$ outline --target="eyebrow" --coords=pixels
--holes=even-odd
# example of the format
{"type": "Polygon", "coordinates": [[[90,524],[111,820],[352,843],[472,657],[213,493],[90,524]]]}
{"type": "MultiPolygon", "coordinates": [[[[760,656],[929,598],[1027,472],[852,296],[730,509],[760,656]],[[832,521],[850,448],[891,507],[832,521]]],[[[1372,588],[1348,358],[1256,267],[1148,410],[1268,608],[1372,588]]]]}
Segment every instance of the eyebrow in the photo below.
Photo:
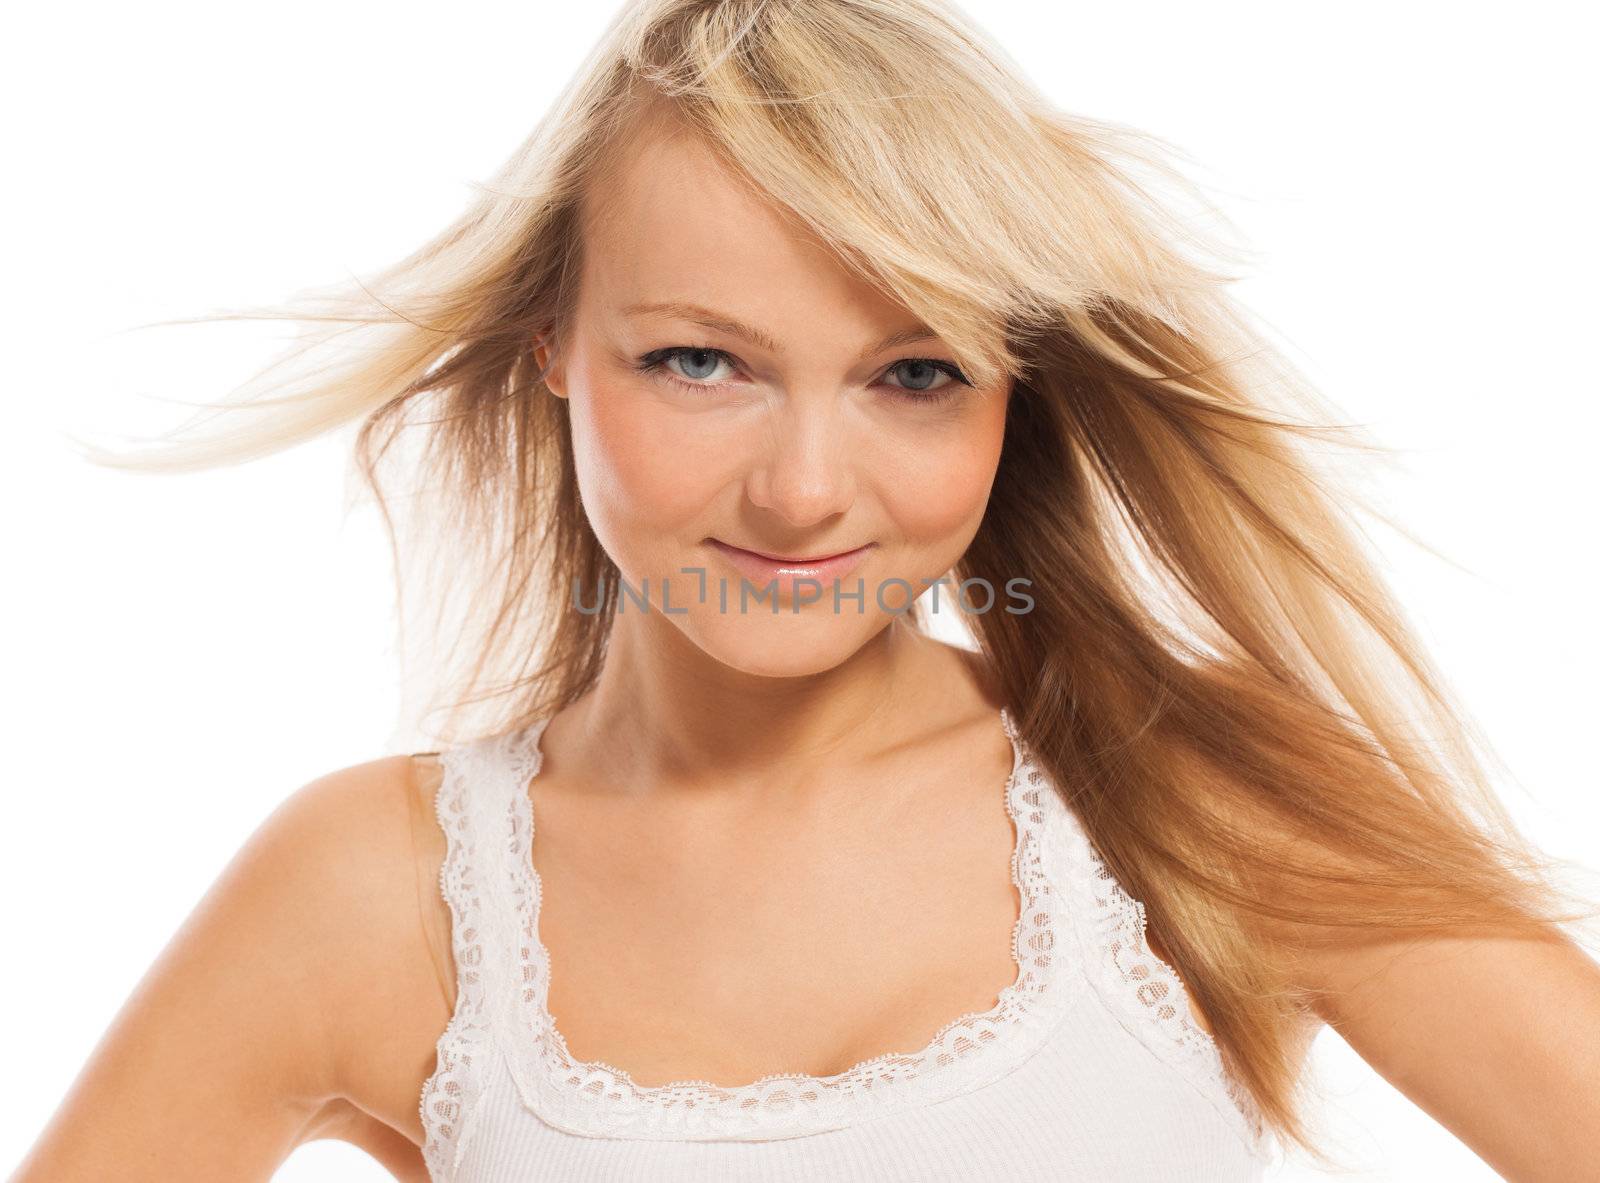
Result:
{"type": "MultiPolygon", "coordinates": [[[[655,314],[676,317],[742,338],[769,352],[782,353],[782,349],[770,335],[737,319],[691,303],[670,301],[637,303],[622,309],[625,315],[655,314]]],[[[938,335],[925,325],[920,324],[914,327],[895,331],[867,348],[859,356],[863,360],[894,347],[924,340],[936,339],[938,335]]]]}

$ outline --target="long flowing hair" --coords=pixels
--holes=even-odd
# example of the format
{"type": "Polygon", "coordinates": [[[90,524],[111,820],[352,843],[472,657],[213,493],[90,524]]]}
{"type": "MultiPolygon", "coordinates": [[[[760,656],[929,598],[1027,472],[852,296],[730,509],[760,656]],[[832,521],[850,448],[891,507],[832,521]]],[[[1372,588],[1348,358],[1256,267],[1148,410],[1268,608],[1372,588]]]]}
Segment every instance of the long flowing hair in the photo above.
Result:
{"type": "Polygon", "coordinates": [[[1222,219],[1155,136],[1056,110],[961,11],[935,0],[636,0],[621,11],[546,116],[453,225],[370,280],[305,291],[279,306],[198,319],[283,318],[303,325],[297,350],[142,451],[113,452],[79,441],[88,459],[124,468],[172,472],[245,461],[355,423],[354,460],[383,513],[396,562],[404,666],[442,742],[521,726],[582,696],[602,666],[620,575],[586,521],[575,480],[567,402],[545,390],[533,345],[568,341],[583,255],[581,198],[615,169],[620,145],[668,116],[948,342],[975,383],[1014,378],[1001,459],[984,521],[953,575],[999,587],[1027,577],[1032,611],[972,613],[966,621],[1026,740],[1129,893],[1145,901],[1148,928],[1209,1018],[1226,1065],[1275,1132],[1328,1162],[1308,1122],[1306,1057],[1316,1005],[1274,950],[1473,931],[1536,937],[1596,915],[1515,826],[1491,783],[1505,769],[1430,660],[1369,555],[1360,515],[1386,520],[1332,462],[1339,448],[1365,462],[1385,453],[1338,417],[1226,292],[1244,251],[1224,239],[1222,219]],[[605,589],[595,611],[572,611],[573,588],[605,589]]]}

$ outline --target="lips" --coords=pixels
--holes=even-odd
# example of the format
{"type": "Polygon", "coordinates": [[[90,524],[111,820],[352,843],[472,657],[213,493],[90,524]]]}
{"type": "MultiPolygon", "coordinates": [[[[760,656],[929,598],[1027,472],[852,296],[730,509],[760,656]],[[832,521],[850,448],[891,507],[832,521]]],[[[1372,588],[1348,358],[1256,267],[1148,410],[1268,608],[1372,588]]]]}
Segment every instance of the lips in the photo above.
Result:
{"type": "Polygon", "coordinates": [[[853,550],[818,556],[786,556],[755,550],[751,548],[737,548],[773,562],[797,566],[815,565],[833,559],[843,557],[863,548],[854,548],[853,550]]]}
{"type": "MultiPolygon", "coordinates": [[[[745,577],[761,588],[773,583],[781,594],[793,594],[800,580],[810,580],[822,585],[841,580],[857,568],[877,544],[868,543],[849,551],[795,558],[777,555],[734,546],[715,538],[708,538],[707,544],[745,577]]],[[[808,585],[806,589],[809,593],[815,590],[808,585]]]]}

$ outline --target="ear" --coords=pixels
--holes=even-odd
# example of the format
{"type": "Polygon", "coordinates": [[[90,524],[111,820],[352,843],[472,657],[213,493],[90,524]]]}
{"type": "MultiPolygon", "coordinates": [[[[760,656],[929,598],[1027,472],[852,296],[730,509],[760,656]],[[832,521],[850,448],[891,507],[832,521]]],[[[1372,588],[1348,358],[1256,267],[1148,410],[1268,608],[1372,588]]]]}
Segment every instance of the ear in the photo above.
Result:
{"type": "Polygon", "coordinates": [[[565,399],[567,396],[564,365],[558,355],[554,365],[551,364],[552,351],[546,343],[544,336],[536,336],[536,344],[534,352],[535,360],[543,377],[544,383],[551,393],[557,397],[565,399]]]}

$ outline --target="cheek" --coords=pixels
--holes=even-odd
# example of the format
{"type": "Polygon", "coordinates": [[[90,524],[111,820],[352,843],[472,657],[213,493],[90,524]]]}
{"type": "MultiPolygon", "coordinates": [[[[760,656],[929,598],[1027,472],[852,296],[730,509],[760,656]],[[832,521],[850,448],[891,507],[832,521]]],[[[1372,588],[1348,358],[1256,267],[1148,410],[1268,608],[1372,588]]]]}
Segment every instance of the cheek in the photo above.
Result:
{"type": "Polygon", "coordinates": [[[984,513],[997,469],[1003,435],[1003,415],[986,409],[957,428],[919,436],[914,447],[898,448],[880,470],[891,478],[879,483],[882,498],[894,523],[909,543],[944,549],[952,545],[962,550],[976,532],[984,513]]]}
{"type": "Polygon", "coordinates": [[[601,380],[586,384],[572,403],[574,447],[580,491],[586,512],[603,544],[622,565],[624,553],[639,554],[639,548],[667,545],[684,524],[697,521],[714,494],[718,478],[702,432],[688,430],[682,418],[624,381],[601,380]]]}

